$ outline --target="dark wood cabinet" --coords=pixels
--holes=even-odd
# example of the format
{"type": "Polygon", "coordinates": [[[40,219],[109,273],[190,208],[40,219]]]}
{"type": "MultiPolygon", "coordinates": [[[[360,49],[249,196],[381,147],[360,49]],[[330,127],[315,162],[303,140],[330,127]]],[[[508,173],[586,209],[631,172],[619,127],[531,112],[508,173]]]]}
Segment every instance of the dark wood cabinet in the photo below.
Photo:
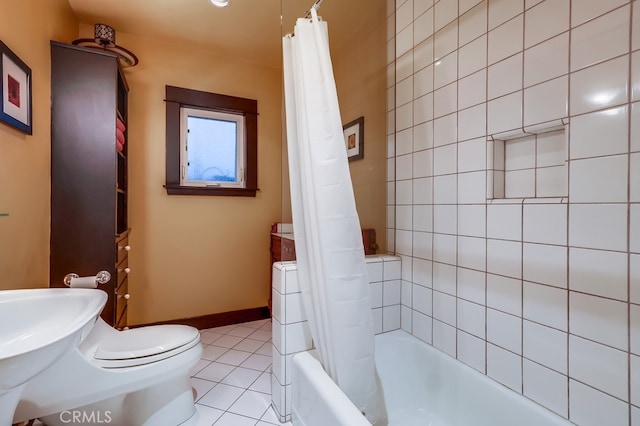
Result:
{"type": "MultiPolygon", "coordinates": [[[[293,234],[271,232],[271,238],[270,245],[271,263],[282,261],[289,261],[296,260],[295,246],[295,242],[293,238],[293,234]]],[[[376,236],[375,229],[362,229],[363,246],[365,255],[375,255],[378,248],[376,241],[376,236]]]]}
{"type": "Polygon", "coordinates": [[[127,287],[128,262],[127,167],[127,142],[117,150],[116,121],[118,117],[126,128],[128,86],[114,54],[97,50],[51,42],[51,226],[50,249],[50,287],[65,287],[63,280],[68,273],[75,273],[81,276],[92,276],[103,270],[111,274],[110,282],[98,286],[109,294],[108,300],[101,316],[107,323],[121,327],[126,326],[126,304],[129,293],[122,293],[127,287]]]}

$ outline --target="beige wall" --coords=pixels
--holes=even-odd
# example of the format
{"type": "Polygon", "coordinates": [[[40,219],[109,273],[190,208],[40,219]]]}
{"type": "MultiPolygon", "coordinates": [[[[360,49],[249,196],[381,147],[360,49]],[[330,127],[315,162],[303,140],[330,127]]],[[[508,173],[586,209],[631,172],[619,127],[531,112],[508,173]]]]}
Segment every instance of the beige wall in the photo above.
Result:
{"type": "MultiPolygon", "coordinates": [[[[378,247],[378,253],[386,253],[386,181],[387,163],[386,116],[386,0],[372,0],[364,7],[360,7],[356,4],[343,4],[323,5],[320,11],[323,19],[328,23],[331,54],[343,125],[364,115],[365,131],[364,158],[350,163],[350,170],[361,228],[375,228],[378,247]],[[361,25],[353,30],[349,37],[343,36],[350,31],[340,26],[350,24],[340,19],[339,15],[348,12],[347,8],[357,8],[361,25]],[[341,45],[336,45],[333,41],[338,33],[345,38],[341,45]]],[[[291,222],[291,211],[288,174],[285,148],[283,152],[283,195],[282,222],[291,222]]],[[[283,8],[285,21],[295,21],[294,17],[299,15],[295,3],[289,2],[283,8]]]]}
{"type": "MultiPolygon", "coordinates": [[[[332,46],[332,57],[343,125],[359,117],[364,115],[364,159],[350,162],[350,168],[357,208],[362,228],[375,228],[379,248],[378,253],[386,253],[386,169],[387,165],[386,122],[386,2],[382,0],[374,0],[361,12],[367,14],[362,26],[341,46],[332,46]]],[[[331,19],[327,18],[331,38],[331,19]]]]}
{"type": "MultiPolygon", "coordinates": [[[[135,53],[141,59],[138,66],[125,71],[130,88],[129,99],[129,222],[131,229],[129,263],[131,270],[129,284],[130,299],[128,318],[131,325],[266,306],[270,291],[269,232],[271,223],[279,220],[281,207],[281,71],[234,60],[183,45],[172,45],[155,40],[118,32],[118,43],[135,53]],[[258,182],[260,190],[256,197],[168,196],[163,187],[165,179],[165,85],[169,85],[258,100],[258,182]]],[[[92,26],[80,25],[80,35],[91,35],[92,26]]]]}
{"type": "MultiPolygon", "coordinates": [[[[129,126],[130,182],[131,270],[129,323],[138,324],[264,306],[269,296],[269,225],[288,214],[288,187],[282,185],[283,163],[281,140],[281,71],[238,61],[186,46],[173,45],[118,32],[118,43],[134,51],[140,58],[140,64],[126,72],[131,89],[129,126]],[[166,84],[256,99],[259,106],[259,192],[256,198],[168,196],[162,187],[165,176],[165,121],[164,88],[166,84]]],[[[92,25],[78,25],[66,0],[0,0],[0,38],[33,69],[33,136],[28,136],[0,123],[0,212],[10,214],[0,218],[0,288],[48,287],[50,194],[50,39],[65,42],[92,34],[92,25]]],[[[365,159],[351,165],[362,226],[377,228],[380,246],[384,249],[384,196],[378,185],[384,186],[385,161],[384,110],[384,68],[377,39],[385,35],[373,33],[383,25],[371,23],[359,37],[360,53],[355,56],[346,50],[334,58],[344,121],[364,114],[366,140],[365,159]],[[372,99],[371,91],[380,87],[379,98],[372,99]],[[352,73],[356,59],[361,74],[352,73]],[[342,68],[348,77],[341,82],[342,68]],[[348,76],[364,84],[355,84],[348,76]]]]}
{"type": "Polygon", "coordinates": [[[48,287],[49,265],[50,195],[50,40],[69,42],[77,37],[77,23],[66,0],[0,0],[0,39],[32,69],[32,106],[33,135],[29,136],[0,122],[0,213],[9,213],[9,217],[0,217],[0,289],[39,287],[48,287]]]}

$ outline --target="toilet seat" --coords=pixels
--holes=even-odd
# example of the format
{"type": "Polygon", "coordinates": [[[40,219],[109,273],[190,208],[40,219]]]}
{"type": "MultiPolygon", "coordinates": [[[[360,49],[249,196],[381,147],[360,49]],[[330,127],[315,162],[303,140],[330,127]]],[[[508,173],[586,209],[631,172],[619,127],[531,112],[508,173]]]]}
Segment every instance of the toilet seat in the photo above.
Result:
{"type": "Polygon", "coordinates": [[[94,355],[94,364],[104,368],[116,368],[131,367],[153,363],[174,356],[191,348],[199,343],[200,339],[199,331],[192,327],[181,325],[160,325],[156,326],[149,326],[122,331],[115,334],[100,343],[94,355]]]}

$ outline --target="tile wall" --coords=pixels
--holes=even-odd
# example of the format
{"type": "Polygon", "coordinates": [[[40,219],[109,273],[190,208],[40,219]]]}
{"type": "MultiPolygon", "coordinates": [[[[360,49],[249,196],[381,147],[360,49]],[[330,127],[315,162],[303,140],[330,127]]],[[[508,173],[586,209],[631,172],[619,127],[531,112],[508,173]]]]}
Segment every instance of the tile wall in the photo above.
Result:
{"type": "MultiPolygon", "coordinates": [[[[273,266],[272,295],[272,352],[273,356],[272,375],[272,405],[281,422],[291,421],[291,373],[290,362],[295,353],[310,350],[313,346],[307,320],[302,308],[301,294],[298,284],[296,262],[276,262],[273,266]]],[[[388,255],[375,255],[366,257],[371,295],[375,334],[400,329],[401,273],[400,257],[388,255]]]]}
{"type": "Polygon", "coordinates": [[[402,257],[401,327],[453,357],[579,425],[640,425],[640,2],[622,0],[388,0],[388,250],[402,257]],[[567,184],[556,192],[541,191],[508,192],[526,197],[494,199],[493,141],[531,133],[541,134],[561,124],[565,132],[564,163],[554,163],[564,176],[554,176],[567,184]]]}

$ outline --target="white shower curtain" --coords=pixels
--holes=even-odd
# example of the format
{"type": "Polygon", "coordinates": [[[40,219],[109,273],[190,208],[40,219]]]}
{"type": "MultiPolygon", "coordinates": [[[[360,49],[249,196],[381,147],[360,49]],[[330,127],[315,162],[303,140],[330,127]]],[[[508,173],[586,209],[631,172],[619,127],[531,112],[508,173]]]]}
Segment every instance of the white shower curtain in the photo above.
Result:
{"type": "Polygon", "coordinates": [[[371,423],[381,425],[387,423],[382,393],[378,383],[374,360],[374,336],[369,287],[360,226],[355,204],[329,50],[327,24],[317,18],[316,9],[311,9],[312,19],[298,19],[295,28],[295,35],[283,37],[286,116],[292,209],[299,283],[314,342],[325,370],[371,423]]]}

